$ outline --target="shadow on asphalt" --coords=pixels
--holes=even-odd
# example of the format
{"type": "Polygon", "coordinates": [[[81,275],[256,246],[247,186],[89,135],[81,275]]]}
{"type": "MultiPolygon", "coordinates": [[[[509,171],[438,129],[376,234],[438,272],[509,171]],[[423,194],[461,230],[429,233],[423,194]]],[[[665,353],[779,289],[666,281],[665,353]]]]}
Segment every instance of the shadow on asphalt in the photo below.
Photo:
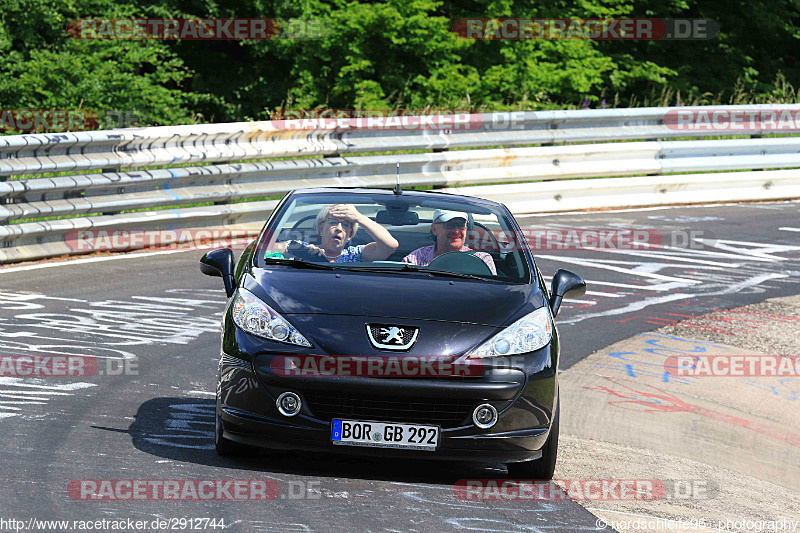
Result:
{"type": "Polygon", "coordinates": [[[507,471],[502,464],[480,464],[459,462],[391,459],[342,455],[247,448],[239,458],[219,457],[214,449],[214,421],[215,403],[213,399],[180,397],[153,398],[141,404],[128,431],[93,426],[94,429],[128,432],[136,449],[158,457],[209,466],[254,471],[292,474],[306,476],[378,480],[438,484],[450,484],[467,477],[485,478],[504,477],[507,471]]]}

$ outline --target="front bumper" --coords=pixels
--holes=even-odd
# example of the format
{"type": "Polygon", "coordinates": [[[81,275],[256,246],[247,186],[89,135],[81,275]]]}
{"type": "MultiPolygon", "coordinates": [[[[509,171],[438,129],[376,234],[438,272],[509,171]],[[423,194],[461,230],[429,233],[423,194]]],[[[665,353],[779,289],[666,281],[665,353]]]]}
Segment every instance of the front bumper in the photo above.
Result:
{"type": "MultiPolygon", "coordinates": [[[[514,462],[538,459],[548,436],[557,394],[557,374],[551,367],[531,374],[524,368],[487,368],[479,378],[377,378],[348,376],[322,377],[290,377],[277,375],[269,371],[271,354],[259,354],[250,361],[226,355],[221,358],[217,402],[217,415],[222,423],[225,438],[239,443],[267,448],[392,457],[464,460],[487,462],[514,462]],[[331,439],[331,422],[333,418],[370,421],[414,423],[441,426],[439,445],[436,452],[333,445],[331,439]],[[498,423],[490,429],[480,429],[471,422],[473,409],[483,403],[492,403],[499,413],[498,423]],[[279,413],[274,400],[284,391],[296,392],[303,400],[302,410],[297,416],[287,417],[279,413]]],[[[550,346],[541,349],[549,353],[534,354],[537,361],[550,356],[550,346]]]]}

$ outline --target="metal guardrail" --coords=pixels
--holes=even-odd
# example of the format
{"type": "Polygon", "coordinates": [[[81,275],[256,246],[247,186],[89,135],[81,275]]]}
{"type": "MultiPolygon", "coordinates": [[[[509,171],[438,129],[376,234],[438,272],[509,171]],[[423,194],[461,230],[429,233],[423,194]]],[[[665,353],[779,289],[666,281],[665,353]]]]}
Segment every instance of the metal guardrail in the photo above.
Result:
{"type": "MultiPolygon", "coordinates": [[[[279,121],[143,128],[88,132],[0,136],[0,243],[0,263],[82,252],[64,244],[67,232],[89,228],[146,229],[253,226],[263,224],[275,201],[229,202],[278,195],[299,187],[344,186],[391,187],[395,180],[395,163],[401,163],[401,182],[406,186],[425,185],[477,196],[504,199],[515,212],[555,211],[582,208],[800,197],[795,171],[729,172],[743,170],[800,168],[800,137],[764,138],[761,123],[746,125],[732,133],[754,138],[674,141],[660,139],[730,135],[710,128],[689,133],[669,122],[677,110],[742,110],[737,105],[711,108],[654,108],[478,114],[451,117],[452,128],[408,129],[385,123],[358,128],[350,121],[279,121]],[[423,151],[390,155],[353,155],[380,152],[423,151]],[[27,218],[57,217],[42,222],[18,222],[27,218]],[[463,187],[501,182],[525,182],[509,185],[463,187]],[[177,207],[206,202],[217,204],[209,207],[177,207]],[[146,207],[157,210],[117,214],[146,207]],[[35,177],[43,173],[66,174],[53,177],[35,177]],[[725,174],[695,174],[712,171],[725,174]]],[[[746,110],[800,110],[800,105],[784,106],[747,106],[746,110]]],[[[800,133],[793,125],[781,133],[800,133]]]]}

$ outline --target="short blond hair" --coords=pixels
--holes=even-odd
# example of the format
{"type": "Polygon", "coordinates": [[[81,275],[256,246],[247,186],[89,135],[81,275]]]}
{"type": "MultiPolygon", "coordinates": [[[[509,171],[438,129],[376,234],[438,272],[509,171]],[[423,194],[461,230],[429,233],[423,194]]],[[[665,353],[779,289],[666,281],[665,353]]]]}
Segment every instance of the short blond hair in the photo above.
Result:
{"type": "MultiPolygon", "coordinates": [[[[316,217],[316,226],[319,234],[319,228],[322,223],[328,218],[331,207],[339,204],[327,204],[322,207],[318,213],[316,217]]],[[[353,238],[357,232],[359,227],[357,222],[354,222],[352,226],[352,234],[348,237],[348,241],[353,238]]]]}

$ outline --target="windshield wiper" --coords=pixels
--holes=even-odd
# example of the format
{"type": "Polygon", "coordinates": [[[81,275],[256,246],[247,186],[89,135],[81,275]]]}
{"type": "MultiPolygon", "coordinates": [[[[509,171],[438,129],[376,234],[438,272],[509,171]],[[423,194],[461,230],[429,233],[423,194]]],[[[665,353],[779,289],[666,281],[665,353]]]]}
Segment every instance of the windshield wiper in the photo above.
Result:
{"type": "Polygon", "coordinates": [[[336,268],[331,263],[327,264],[319,262],[312,262],[297,258],[293,258],[289,259],[285,258],[264,258],[263,261],[267,264],[285,265],[297,268],[322,269],[332,269],[336,268]]]}
{"type": "Polygon", "coordinates": [[[339,263],[331,264],[312,262],[297,258],[288,259],[270,258],[264,258],[264,263],[269,264],[287,265],[297,268],[322,269],[337,269],[355,271],[392,273],[402,271],[436,275],[434,276],[452,277],[468,279],[473,279],[485,281],[500,281],[498,280],[475,275],[442,270],[432,269],[406,263],[397,268],[393,268],[384,266],[380,267],[362,266],[344,266],[348,263],[339,263]]]}
{"type": "Polygon", "coordinates": [[[396,272],[401,271],[420,273],[425,273],[433,275],[437,275],[447,277],[452,277],[472,279],[495,281],[494,280],[471,274],[461,273],[443,270],[431,269],[427,267],[421,267],[417,265],[413,265],[405,262],[403,265],[396,268],[386,266],[376,267],[367,266],[354,268],[352,267],[346,268],[349,270],[359,270],[375,272],[396,272]]]}
{"type": "Polygon", "coordinates": [[[416,272],[429,273],[433,275],[436,275],[448,277],[454,277],[472,279],[476,279],[485,281],[487,278],[480,276],[471,274],[461,273],[449,271],[424,268],[414,267],[410,269],[403,269],[416,272]]]}

